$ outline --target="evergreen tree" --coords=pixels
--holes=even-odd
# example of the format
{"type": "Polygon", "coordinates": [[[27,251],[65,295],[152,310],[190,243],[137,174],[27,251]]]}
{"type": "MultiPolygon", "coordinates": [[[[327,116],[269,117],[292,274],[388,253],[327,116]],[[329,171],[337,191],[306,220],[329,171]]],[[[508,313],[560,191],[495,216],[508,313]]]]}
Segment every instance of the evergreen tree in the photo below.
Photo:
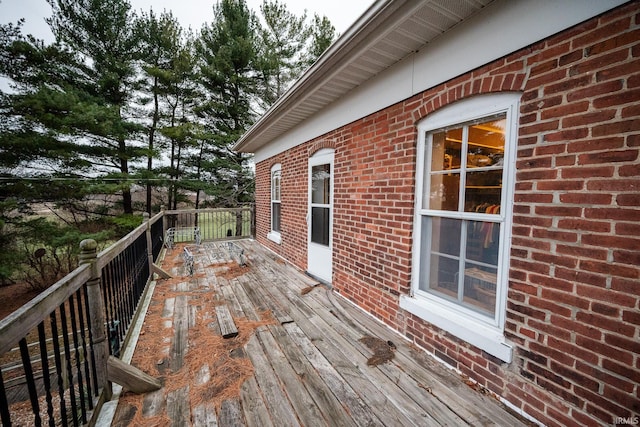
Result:
{"type": "MultiPolygon", "coordinates": [[[[142,128],[127,116],[135,85],[135,73],[134,62],[139,54],[140,43],[133,28],[133,15],[127,0],[48,0],[53,10],[53,16],[47,20],[58,43],[76,55],[74,66],[82,70],[80,78],[62,87],[53,89],[56,95],[70,99],[68,107],[70,114],[59,111],[59,116],[67,118],[63,126],[59,123],[46,123],[47,127],[72,137],[79,151],[88,151],[87,160],[91,163],[93,170],[103,173],[118,185],[122,193],[123,210],[125,214],[134,213],[130,188],[130,163],[147,154],[145,148],[131,142],[142,128]]],[[[39,91],[47,89],[40,86],[39,91]]]]}
{"type": "Polygon", "coordinates": [[[311,39],[311,43],[306,56],[307,64],[309,66],[313,64],[335,40],[336,36],[335,28],[326,16],[321,17],[315,13],[313,20],[313,22],[310,27],[311,39]]]}
{"type": "Polygon", "coordinates": [[[248,9],[244,0],[223,0],[214,7],[214,22],[203,27],[197,48],[197,52],[201,59],[199,80],[206,95],[196,111],[205,121],[210,133],[210,139],[203,144],[199,158],[201,162],[198,166],[201,179],[211,184],[207,190],[217,206],[236,206],[253,200],[253,175],[248,163],[249,158],[246,154],[233,152],[231,148],[234,143],[248,128],[254,119],[251,107],[257,93],[255,64],[256,60],[256,41],[255,36],[257,23],[254,14],[248,9]]]}
{"type": "Polygon", "coordinates": [[[166,125],[168,119],[175,120],[175,107],[167,102],[167,98],[175,91],[176,68],[180,68],[180,57],[183,47],[182,27],[171,13],[164,12],[158,18],[152,10],[147,14],[143,14],[136,22],[136,28],[141,41],[141,48],[142,94],[139,100],[144,106],[151,104],[151,109],[147,111],[147,116],[145,121],[148,145],[147,162],[146,169],[137,175],[146,182],[146,211],[151,214],[152,208],[152,191],[155,184],[160,184],[160,175],[153,167],[153,160],[160,156],[161,151],[166,150],[169,144],[159,144],[161,135],[159,130],[166,125]]]}
{"type": "Polygon", "coordinates": [[[263,89],[260,95],[260,101],[264,109],[275,102],[285,91],[289,86],[304,70],[307,66],[307,62],[304,58],[308,40],[311,33],[309,28],[306,24],[306,12],[299,17],[288,11],[287,6],[277,0],[264,0],[260,8],[264,22],[260,27],[259,34],[260,50],[257,65],[262,76],[263,89]]]}
{"type": "Polygon", "coordinates": [[[262,18],[262,24],[259,31],[259,52],[257,60],[257,65],[262,85],[260,95],[257,101],[261,110],[265,110],[279,98],[289,87],[329,46],[333,42],[335,35],[335,29],[327,18],[315,14],[311,23],[307,25],[307,16],[306,11],[301,16],[297,16],[288,10],[286,5],[277,0],[264,0],[261,6],[262,18]]]}
{"type": "MultiPolygon", "coordinates": [[[[75,113],[70,106],[79,98],[75,91],[64,92],[62,88],[69,88],[72,81],[80,81],[84,68],[76,63],[74,54],[58,45],[47,45],[31,36],[22,36],[19,23],[0,27],[0,76],[8,78],[10,83],[10,91],[0,94],[0,176],[2,183],[0,187],[0,201],[17,202],[16,209],[27,211],[31,203],[48,202],[74,204],[89,192],[77,179],[76,172],[88,169],[89,165],[84,156],[88,155],[88,148],[80,149],[56,129],[68,129],[75,113]]],[[[15,217],[5,218],[5,225],[15,223],[15,217]]]]}

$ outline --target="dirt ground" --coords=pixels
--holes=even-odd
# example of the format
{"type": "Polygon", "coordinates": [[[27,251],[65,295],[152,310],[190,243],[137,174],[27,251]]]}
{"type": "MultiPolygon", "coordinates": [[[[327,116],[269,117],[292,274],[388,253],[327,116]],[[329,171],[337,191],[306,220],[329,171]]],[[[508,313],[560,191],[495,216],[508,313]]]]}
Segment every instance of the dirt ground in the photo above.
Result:
{"type": "Polygon", "coordinates": [[[39,294],[39,291],[33,291],[27,283],[18,283],[8,286],[0,287],[0,320],[3,319],[39,294]]]}

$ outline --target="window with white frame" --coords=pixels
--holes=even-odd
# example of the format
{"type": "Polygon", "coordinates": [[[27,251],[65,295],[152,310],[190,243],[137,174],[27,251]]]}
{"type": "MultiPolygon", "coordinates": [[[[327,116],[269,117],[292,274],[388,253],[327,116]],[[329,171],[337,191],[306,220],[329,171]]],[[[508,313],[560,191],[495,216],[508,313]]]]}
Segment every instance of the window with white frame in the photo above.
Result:
{"type": "Polygon", "coordinates": [[[281,164],[276,164],[271,169],[271,213],[271,229],[268,235],[268,238],[278,243],[281,243],[281,237],[280,233],[281,229],[281,164]]]}
{"type": "Polygon", "coordinates": [[[459,102],[433,114],[419,124],[418,161],[414,251],[414,269],[411,298],[404,298],[401,304],[426,320],[506,361],[511,359],[511,347],[504,341],[503,330],[505,312],[513,190],[518,94],[508,94],[482,96],[459,102]]]}

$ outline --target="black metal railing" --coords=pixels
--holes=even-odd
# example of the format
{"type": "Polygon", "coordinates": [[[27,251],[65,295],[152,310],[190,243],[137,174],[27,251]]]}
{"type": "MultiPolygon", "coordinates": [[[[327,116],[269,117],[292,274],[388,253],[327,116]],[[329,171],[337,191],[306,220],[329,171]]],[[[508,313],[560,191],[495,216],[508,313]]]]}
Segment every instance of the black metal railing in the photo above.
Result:
{"type": "Polygon", "coordinates": [[[243,207],[239,208],[226,208],[210,209],[188,210],[173,210],[165,211],[165,229],[172,228],[177,228],[198,227],[200,232],[200,236],[202,240],[221,240],[237,238],[245,238],[253,236],[255,227],[254,220],[253,207],[243,207]]]}
{"type": "Polygon", "coordinates": [[[131,324],[139,313],[140,303],[152,277],[155,261],[161,256],[165,231],[171,226],[200,227],[203,240],[233,239],[253,236],[255,228],[255,216],[252,208],[163,211],[152,218],[147,217],[143,224],[106,250],[96,254],[96,242],[82,241],[81,266],[0,322],[0,418],[3,426],[24,425],[76,426],[90,422],[98,413],[102,402],[111,398],[111,386],[107,377],[107,359],[109,355],[117,357],[126,345],[131,324]]]}
{"type": "Polygon", "coordinates": [[[141,234],[112,260],[102,268],[102,288],[108,332],[110,354],[116,357],[120,356],[121,345],[123,341],[147,282],[150,276],[146,238],[146,234],[141,234]]]}
{"type": "Polygon", "coordinates": [[[90,268],[85,264],[0,322],[0,353],[3,359],[3,365],[0,376],[0,414],[3,425],[73,425],[86,424],[99,395],[95,354],[92,348],[94,338],[89,326],[93,321],[87,290],[87,283],[90,278],[90,268]],[[10,410],[19,406],[23,407],[18,420],[10,410]]]}

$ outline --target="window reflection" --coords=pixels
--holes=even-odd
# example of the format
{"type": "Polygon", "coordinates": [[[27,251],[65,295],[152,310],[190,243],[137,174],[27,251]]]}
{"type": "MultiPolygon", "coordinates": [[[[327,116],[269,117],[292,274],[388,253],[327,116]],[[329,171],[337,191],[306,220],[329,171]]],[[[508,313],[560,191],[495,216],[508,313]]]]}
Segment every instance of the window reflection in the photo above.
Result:
{"type": "Polygon", "coordinates": [[[330,184],[331,168],[330,164],[323,164],[323,165],[312,166],[312,203],[321,204],[330,204],[330,184]]]}

